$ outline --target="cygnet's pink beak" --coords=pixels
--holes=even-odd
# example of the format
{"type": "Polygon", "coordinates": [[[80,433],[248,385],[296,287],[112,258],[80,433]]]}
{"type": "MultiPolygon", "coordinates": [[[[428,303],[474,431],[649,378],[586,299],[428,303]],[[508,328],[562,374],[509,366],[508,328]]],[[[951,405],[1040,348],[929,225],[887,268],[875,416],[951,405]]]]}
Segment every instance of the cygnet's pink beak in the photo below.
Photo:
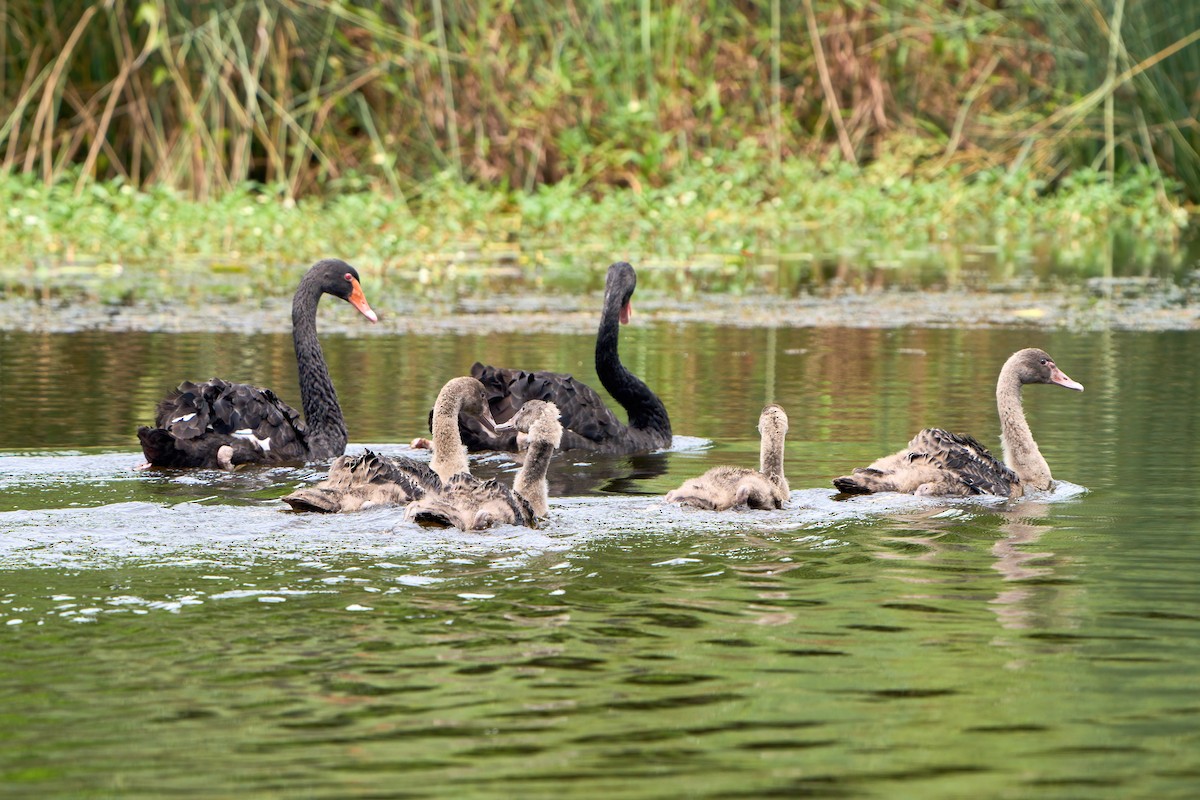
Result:
{"type": "Polygon", "coordinates": [[[489,405],[485,400],[482,411],[477,418],[486,432],[491,436],[495,436],[498,427],[491,412],[489,405]]]}
{"type": "Polygon", "coordinates": [[[1051,381],[1066,388],[1082,392],[1085,389],[1083,385],[1071,379],[1056,366],[1052,366],[1051,377],[1051,381]]]}

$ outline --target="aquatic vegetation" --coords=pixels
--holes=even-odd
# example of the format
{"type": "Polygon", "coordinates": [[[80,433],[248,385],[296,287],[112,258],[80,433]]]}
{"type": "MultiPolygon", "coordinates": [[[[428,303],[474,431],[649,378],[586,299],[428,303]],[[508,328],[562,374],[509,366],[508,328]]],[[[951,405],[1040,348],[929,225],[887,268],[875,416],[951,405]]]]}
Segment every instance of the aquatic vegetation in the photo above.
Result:
{"type": "Polygon", "coordinates": [[[699,292],[792,292],[830,285],[950,286],[1036,280],[1048,272],[1074,283],[1114,267],[1117,274],[1148,274],[1179,268],[1187,216],[1156,202],[1157,177],[1143,169],[1113,183],[1099,173],[1080,171],[1051,187],[1029,173],[994,170],[967,175],[952,168],[934,179],[906,175],[889,165],[822,167],[808,160],[787,160],[774,178],[767,153],[748,140],[736,151],[702,159],[666,186],[591,192],[569,180],[525,192],[481,187],[443,173],[403,200],[365,191],[291,200],[281,188],[247,184],[203,202],[161,186],[140,191],[121,181],[92,185],[78,196],[67,182],[47,186],[27,175],[0,179],[0,285],[11,295],[118,301],[173,299],[247,299],[287,295],[295,268],[317,254],[337,255],[359,266],[374,295],[458,299],[520,282],[542,291],[600,290],[605,265],[618,258],[638,264],[645,287],[687,295],[699,292]]]}

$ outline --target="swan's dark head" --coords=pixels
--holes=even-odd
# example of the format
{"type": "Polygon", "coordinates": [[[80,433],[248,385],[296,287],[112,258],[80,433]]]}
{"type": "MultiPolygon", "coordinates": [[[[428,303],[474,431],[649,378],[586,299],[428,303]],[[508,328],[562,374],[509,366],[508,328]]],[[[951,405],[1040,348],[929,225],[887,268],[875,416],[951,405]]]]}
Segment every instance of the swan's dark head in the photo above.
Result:
{"type": "Polygon", "coordinates": [[[758,428],[760,434],[782,438],[788,432],[788,417],[783,408],[777,404],[768,404],[761,412],[758,428]]]}
{"type": "Polygon", "coordinates": [[[333,295],[347,301],[371,322],[377,322],[377,315],[370,307],[362,290],[358,272],[354,267],[339,259],[326,259],[316,263],[309,271],[308,276],[316,280],[320,291],[333,295]]]}
{"type": "Polygon", "coordinates": [[[1071,379],[1057,367],[1051,356],[1043,350],[1035,348],[1027,348],[1011,355],[1004,370],[1013,369],[1021,384],[1039,383],[1056,384],[1072,390],[1084,391],[1083,385],[1071,379]]]}
{"type": "Polygon", "coordinates": [[[626,324],[630,321],[632,314],[631,299],[636,287],[637,278],[633,267],[628,262],[616,262],[609,267],[606,280],[605,297],[605,308],[619,308],[619,320],[621,324],[626,324]]]}

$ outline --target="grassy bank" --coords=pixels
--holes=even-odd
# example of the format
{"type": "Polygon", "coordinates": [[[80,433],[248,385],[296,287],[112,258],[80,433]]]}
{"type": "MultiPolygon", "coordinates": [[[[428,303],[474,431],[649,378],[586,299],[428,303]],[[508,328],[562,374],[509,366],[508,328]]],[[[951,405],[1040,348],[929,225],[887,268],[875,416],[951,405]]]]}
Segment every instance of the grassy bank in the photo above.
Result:
{"type": "Polygon", "coordinates": [[[437,0],[431,3],[141,0],[9,1],[0,16],[0,280],[6,296],[114,302],[286,296],[300,267],[328,254],[352,260],[382,291],[426,298],[487,295],[517,286],[567,292],[598,286],[602,268],[619,257],[638,264],[644,284],[687,295],[705,291],[794,293],[829,286],[1031,286],[1095,275],[1137,275],[1181,269],[1187,211],[1200,197],[1200,3],[1103,1],[1081,4],[981,0],[856,3],[764,0],[573,1],[437,0]]]}
{"type": "Polygon", "coordinates": [[[703,160],[663,187],[586,192],[567,181],[529,191],[485,191],[446,172],[403,199],[363,191],[291,200],[284,189],[267,190],[247,184],[200,203],[162,186],[143,192],[119,182],[95,184],[78,195],[67,182],[49,186],[24,176],[0,180],[0,280],[8,296],[120,301],[289,295],[299,266],[332,254],[353,262],[382,292],[403,292],[407,296],[449,297],[501,291],[514,284],[567,293],[597,286],[606,264],[622,258],[641,266],[645,284],[686,294],[703,291],[792,293],[838,281],[840,285],[966,286],[1067,281],[1100,274],[1136,275],[1178,268],[1187,216],[1157,202],[1158,177],[1143,169],[1113,184],[1095,172],[1078,171],[1052,188],[1026,172],[987,171],[966,175],[949,168],[937,179],[913,179],[902,163],[882,159],[863,169],[842,165],[825,170],[801,158],[783,161],[777,174],[756,144],[747,141],[737,152],[703,160]]]}

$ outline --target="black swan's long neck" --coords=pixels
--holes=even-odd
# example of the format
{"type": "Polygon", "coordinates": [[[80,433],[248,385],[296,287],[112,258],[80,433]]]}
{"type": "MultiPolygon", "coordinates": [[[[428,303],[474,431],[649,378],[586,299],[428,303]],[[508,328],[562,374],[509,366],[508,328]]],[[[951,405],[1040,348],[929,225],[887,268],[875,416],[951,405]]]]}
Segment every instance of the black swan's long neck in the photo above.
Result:
{"type": "Polygon", "coordinates": [[[634,375],[621,363],[618,351],[620,299],[610,293],[606,298],[596,341],[595,358],[596,372],[605,390],[627,411],[629,428],[649,431],[665,439],[668,444],[671,436],[671,425],[665,406],[643,381],[634,375]]]}
{"type": "Polygon", "coordinates": [[[1006,363],[997,384],[997,405],[1001,426],[1001,439],[1005,464],[1017,474],[1025,484],[1040,489],[1049,489],[1052,481],[1050,470],[1035,441],[1024,414],[1021,393],[1022,384],[1016,374],[1016,368],[1006,363]]]}
{"type": "Polygon", "coordinates": [[[315,283],[304,279],[294,297],[292,315],[294,345],[298,368],[301,397],[307,431],[306,442],[310,458],[319,460],[343,454],[349,435],[316,331],[316,314],[321,291],[315,283]]]}

